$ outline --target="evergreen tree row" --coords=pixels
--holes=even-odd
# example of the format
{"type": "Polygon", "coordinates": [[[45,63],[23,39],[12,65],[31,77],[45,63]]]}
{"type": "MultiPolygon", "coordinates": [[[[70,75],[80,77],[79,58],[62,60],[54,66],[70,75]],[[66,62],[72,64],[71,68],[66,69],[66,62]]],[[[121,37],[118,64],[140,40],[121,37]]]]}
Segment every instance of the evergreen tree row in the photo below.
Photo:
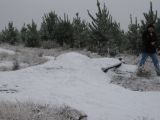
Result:
{"type": "Polygon", "coordinates": [[[152,2],[150,2],[150,8],[148,12],[149,13],[145,13],[143,14],[145,19],[146,20],[141,20],[141,25],[137,23],[137,18],[135,18],[135,22],[133,24],[133,19],[131,14],[130,20],[129,29],[126,35],[127,39],[127,43],[126,48],[131,51],[135,54],[139,54],[141,50],[142,43],[141,36],[143,31],[144,33],[145,29],[146,31],[147,25],[152,24],[155,26],[158,40],[158,46],[160,46],[160,18],[158,18],[157,13],[157,11],[153,11],[152,2]]]}
{"type": "Polygon", "coordinates": [[[0,33],[0,42],[5,42],[13,45],[18,44],[23,44],[28,47],[39,47],[50,48],[57,47],[80,48],[85,48],[92,51],[96,52],[102,55],[110,54],[111,55],[116,55],[118,52],[129,51],[136,54],[140,52],[141,48],[141,34],[148,24],[151,23],[155,24],[158,35],[160,41],[160,19],[157,15],[157,11],[154,12],[152,6],[152,2],[150,2],[150,8],[148,13],[144,13],[145,20],[142,20],[140,25],[136,17],[134,22],[131,14],[130,19],[130,23],[128,27],[128,31],[124,32],[120,27],[120,23],[113,20],[112,16],[104,3],[102,6],[98,0],[97,1],[97,12],[93,15],[88,9],[88,14],[92,21],[89,23],[84,20],[80,19],[79,13],[76,13],[72,21],[68,19],[68,15],[64,14],[63,18],[58,16],[55,12],[52,11],[46,14],[42,18],[42,22],[40,28],[41,29],[37,29],[37,24],[33,21],[29,24],[24,24],[19,32],[16,27],[13,26],[13,22],[9,22],[7,27],[4,28],[0,33]]]}

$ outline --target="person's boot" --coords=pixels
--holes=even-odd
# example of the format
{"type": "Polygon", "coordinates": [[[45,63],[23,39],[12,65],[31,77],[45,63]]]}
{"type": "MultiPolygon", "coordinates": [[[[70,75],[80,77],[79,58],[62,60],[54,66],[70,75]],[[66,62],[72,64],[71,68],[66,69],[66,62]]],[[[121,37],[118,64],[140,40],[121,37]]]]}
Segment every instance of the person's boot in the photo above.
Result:
{"type": "Polygon", "coordinates": [[[157,76],[160,76],[160,69],[158,69],[157,71],[156,69],[157,76]]]}

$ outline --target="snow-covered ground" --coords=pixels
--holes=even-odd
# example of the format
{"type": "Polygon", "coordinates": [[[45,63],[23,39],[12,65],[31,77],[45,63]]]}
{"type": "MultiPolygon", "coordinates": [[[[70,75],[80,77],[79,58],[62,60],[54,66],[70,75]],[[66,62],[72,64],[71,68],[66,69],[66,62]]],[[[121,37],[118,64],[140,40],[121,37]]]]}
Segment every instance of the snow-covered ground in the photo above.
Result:
{"type": "MultiPolygon", "coordinates": [[[[74,52],[70,52],[61,55],[57,57],[46,57],[49,61],[44,64],[31,67],[15,71],[4,72],[0,72],[0,100],[19,101],[26,101],[31,100],[36,102],[54,104],[65,104],[70,106],[74,108],[85,112],[88,116],[88,120],[131,120],[140,119],[144,117],[155,120],[159,120],[160,116],[160,92],[144,92],[132,91],[111,83],[110,83],[113,73],[111,72],[106,73],[102,72],[101,68],[116,64],[121,61],[115,59],[109,58],[90,58],[84,55],[74,52]]],[[[135,72],[135,66],[128,65],[128,67],[125,67],[128,71],[135,72]]]]}

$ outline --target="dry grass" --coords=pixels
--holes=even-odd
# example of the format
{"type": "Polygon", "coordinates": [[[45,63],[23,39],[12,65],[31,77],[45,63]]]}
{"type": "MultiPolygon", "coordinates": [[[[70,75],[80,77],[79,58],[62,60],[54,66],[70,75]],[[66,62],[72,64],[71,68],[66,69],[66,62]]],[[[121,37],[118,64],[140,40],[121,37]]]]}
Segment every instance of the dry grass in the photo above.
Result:
{"type": "Polygon", "coordinates": [[[31,102],[25,103],[18,102],[14,103],[8,102],[0,102],[0,120],[87,120],[87,116],[79,111],[71,108],[67,106],[58,107],[47,105],[45,105],[35,104],[31,102]]]}
{"type": "MultiPolygon", "coordinates": [[[[28,102],[24,103],[20,102],[12,103],[14,102],[0,102],[0,120],[87,120],[87,116],[86,114],[82,112],[72,108],[68,106],[53,106],[46,104],[46,105],[31,103],[33,102],[28,102]]],[[[145,117],[141,116],[139,116],[136,118],[132,120],[154,120],[154,118],[145,117]]]]}
{"type": "Polygon", "coordinates": [[[47,61],[44,57],[43,59],[43,51],[39,50],[32,49],[26,48],[28,49],[23,49],[23,47],[19,46],[18,47],[12,46],[11,45],[9,49],[8,45],[7,47],[2,47],[6,49],[12,50],[16,53],[14,54],[9,54],[1,52],[0,55],[0,71],[7,71],[16,70],[32,66],[44,63],[47,61]],[[12,63],[10,64],[7,63],[12,63]]]}

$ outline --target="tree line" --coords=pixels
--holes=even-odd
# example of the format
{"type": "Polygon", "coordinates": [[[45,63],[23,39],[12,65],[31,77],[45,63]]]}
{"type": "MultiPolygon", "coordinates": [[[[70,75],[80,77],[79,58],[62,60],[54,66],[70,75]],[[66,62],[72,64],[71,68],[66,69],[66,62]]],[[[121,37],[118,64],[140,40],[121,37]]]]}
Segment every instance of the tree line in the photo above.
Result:
{"type": "Polygon", "coordinates": [[[7,26],[0,32],[0,43],[8,43],[13,45],[22,44],[28,47],[37,47],[50,48],[59,47],[76,48],[85,49],[96,52],[102,55],[108,55],[106,54],[114,55],[126,51],[131,51],[135,54],[139,53],[141,49],[141,34],[148,24],[151,23],[155,24],[158,35],[158,39],[160,40],[160,18],[158,18],[157,11],[153,11],[152,2],[150,2],[150,8],[148,13],[144,13],[144,20],[141,20],[141,24],[139,24],[136,17],[134,22],[131,14],[130,17],[130,23],[128,26],[128,31],[124,32],[121,28],[119,23],[117,21],[113,20],[112,16],[109,11],[105,4],[101,5],[99,1],[97,0],[97,12],[93,15],[88,9],[88,14],[91,19],[91,22],[86,22],[84,19],[83,21],[77,12],[72,21],[69,19],[67,14],[64,14],[64,17],[59,17],[56,13],[52,11],[43,15],[41,25],[39,30],[36,23],[32,20],[31,24],[24,24],[20,30],[13,26],[13,22],[9,22],[7,26]]]}

